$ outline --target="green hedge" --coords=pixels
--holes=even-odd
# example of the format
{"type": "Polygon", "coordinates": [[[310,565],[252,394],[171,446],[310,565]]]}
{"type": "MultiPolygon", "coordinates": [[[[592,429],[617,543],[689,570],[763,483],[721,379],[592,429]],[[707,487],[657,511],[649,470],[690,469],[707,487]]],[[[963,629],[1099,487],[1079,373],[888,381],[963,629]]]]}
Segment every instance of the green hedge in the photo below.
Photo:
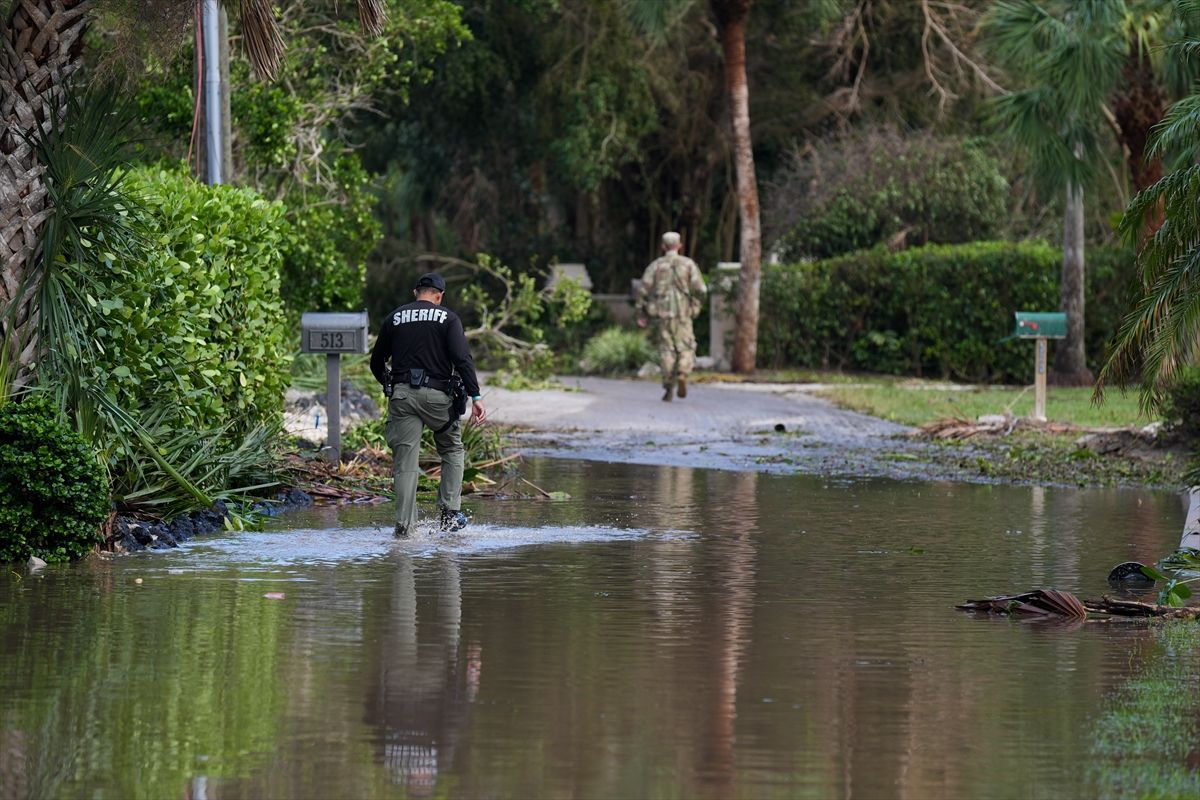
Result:
{"type": "MultiPolygon", "coordinates": [[[[1058,309],[1061,251],[1043,243],[978,242],[961,245],[933,245],[896,252],[881,247],[823,261],[767,267],[764,272],[758,360],[765,366],[817,367],[950,378],[979,382],[1028,382],[1033,352],[1027,343],[997,341],[1010,333],[1015,310],[1048,311],[1058,309]]],[[[1086,319],[1088,355],[1094,364],[1102,358],[1105,344],[1124,312],[1125,289],[1133,272],[1132,257],[1124,251],[1098,248],[1089,251],[1086,319]]]]}
{"type": "Polygon", "coordinates": [[[140,197],[146,208],[147,245],[142,259],[135,263],[112,262],[104,296],[89,299],[104,321],[91,332],[105,349],[96,368],[122,406],[131,410],[176,406],[181,428],[214,429],[232,423],[231,438],[280,418],[292,349],[280,295],[281,240],[286,229],[280,204],[265,200],[254,191],[226,186],[208,187],[177,171],[137,170],[128,177],[127,190],[140,197]]]}

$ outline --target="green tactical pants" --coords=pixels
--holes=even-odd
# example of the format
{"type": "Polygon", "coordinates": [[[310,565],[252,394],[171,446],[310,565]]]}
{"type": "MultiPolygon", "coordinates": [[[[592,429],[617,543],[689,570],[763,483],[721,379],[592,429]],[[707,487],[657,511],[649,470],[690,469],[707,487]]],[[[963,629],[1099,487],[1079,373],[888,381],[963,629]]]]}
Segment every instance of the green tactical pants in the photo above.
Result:
{"type": "MultiPolygon", "coordinates": [[[[389,406],[385,432],[387,441],[393,450],[397,524],[402,525],[410,532],[414,530],[417,522],[416,495],[420,470],[418,462],[423,426],[436,431],[444,426],[451,412],[451,398],[444,392],[428,387],[414,388],[407,385],[396,385],[389,406]]],[[[449,428],[434,437],[442,465],[438,497],[439,506],[455,511],[459,510],[464,467],[464,450],[461,438],[461,422],[456,420],[449,428]]]]}
{"type": "Polygon", "coordinates": [[[691,317],[667,317],[655,320],[657,345],[660,365],[662,372],[662,383],[664,387],[671,387],[677,379],[687,377],[693,371],[696,354],[696,343],[693,330],[693,323],[691,317]]]}

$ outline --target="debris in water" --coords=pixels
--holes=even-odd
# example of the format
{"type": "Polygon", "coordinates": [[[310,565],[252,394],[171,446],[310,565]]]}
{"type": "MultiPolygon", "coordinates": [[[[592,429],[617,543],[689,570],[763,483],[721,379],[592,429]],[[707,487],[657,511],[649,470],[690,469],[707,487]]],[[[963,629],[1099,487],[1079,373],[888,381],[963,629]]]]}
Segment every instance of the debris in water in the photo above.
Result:
{"type": "Polygon", "coordinates": [[[134,583],[137,584],[141,584],[143,583],[143,579],[139,577],[134,579],[134,583]]]}
{"type": "Polygon", "coordinates": [[[1098,600],[1092,599],[1081,601],[1071,593],[1052,589],[1043,589],[1020,594],[968,601],[956,607],[965,610],[1037,617],[1062,617],[1070,619],[1089,619],[1088,614],[1101,614],[1108,618],[1143,618],[1147,617],[1196,619],[1200,612],[1200,608],[1193,607],[1189,608],[1103,597],[1098,600]]]}
{"type": "Polygon", "coordinates": [[[1145,586],[1152,585],[1155,580],[1145,573],[1145,566],[1139,562],[1124,562],[1113,567],[1108,575],[1107,579],[1110,584],[1127,584],[1145,586]]]}
{"type": "Polygon", "coordinates": [[[1071,593],[1053,589],[1040,589],[1015,595],[1000,596],[979,600],[969,600],[957,607],[964,610],[974,610],[1013,615],[1058,616],[1081,619],[1087,618],[1087,610],[1082,602],[1071,593]]]}
{"type": "Polygon", "coordinates": [[[284,592],[269,592],[262,595],[267,599],[276,600],[280,600],[285,599],[286,596],[284,592]]]}

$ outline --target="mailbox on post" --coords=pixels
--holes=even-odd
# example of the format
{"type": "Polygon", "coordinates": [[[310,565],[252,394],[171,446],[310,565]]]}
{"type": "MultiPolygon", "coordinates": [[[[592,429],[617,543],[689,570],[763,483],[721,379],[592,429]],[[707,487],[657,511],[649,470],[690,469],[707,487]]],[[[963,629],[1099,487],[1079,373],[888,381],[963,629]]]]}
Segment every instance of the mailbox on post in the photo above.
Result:
{"type": "Polygon", "coordinates": [[[1060,339],[1067,337],[1067,314],[1060,312],[1018,312],[1015,315],[1014,331],[1010,338],[1025,339],[1034,339],[1036,343],[1035,362],[1035,399],[1034,418],[1045,422],[1047,354],[1047,340],[1051,338],[1060,339]]]}
{"type": "Polygon", "coordinates": [[[338,313],[305,312],[301,320],[301,351],[305,353],[326,354],[327,387],[326,402],[328,433],[325,451],[330,462],[335,464],[340,461],[340,400],[341,392],[340,369],[340,356],[344,353],[367,353],[368,314],[363,311],[338,313]]]}
{"type": "Polygon", "coordinates": [[[1059,312],[1015,312],[1015,326],[1013,334],[1013,338],[1065,338],[1067,334],[1067,314],[1059,312]]]}

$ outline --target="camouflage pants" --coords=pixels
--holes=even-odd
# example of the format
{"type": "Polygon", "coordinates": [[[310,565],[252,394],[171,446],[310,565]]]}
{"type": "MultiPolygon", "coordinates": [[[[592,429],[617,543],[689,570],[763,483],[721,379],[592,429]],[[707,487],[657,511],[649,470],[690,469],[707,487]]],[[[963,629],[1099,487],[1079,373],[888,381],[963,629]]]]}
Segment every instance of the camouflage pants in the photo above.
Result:
{"type": "Polygon", "coordinates": [[[657,342],[660,366],[662,370],[662,380],[664,387],[672,386],[677,379],[688,375],[693,371],[696,354],[696,343],[693,331],[692,319],[688,317],[669,317],[656,320],[657,342]]]}

